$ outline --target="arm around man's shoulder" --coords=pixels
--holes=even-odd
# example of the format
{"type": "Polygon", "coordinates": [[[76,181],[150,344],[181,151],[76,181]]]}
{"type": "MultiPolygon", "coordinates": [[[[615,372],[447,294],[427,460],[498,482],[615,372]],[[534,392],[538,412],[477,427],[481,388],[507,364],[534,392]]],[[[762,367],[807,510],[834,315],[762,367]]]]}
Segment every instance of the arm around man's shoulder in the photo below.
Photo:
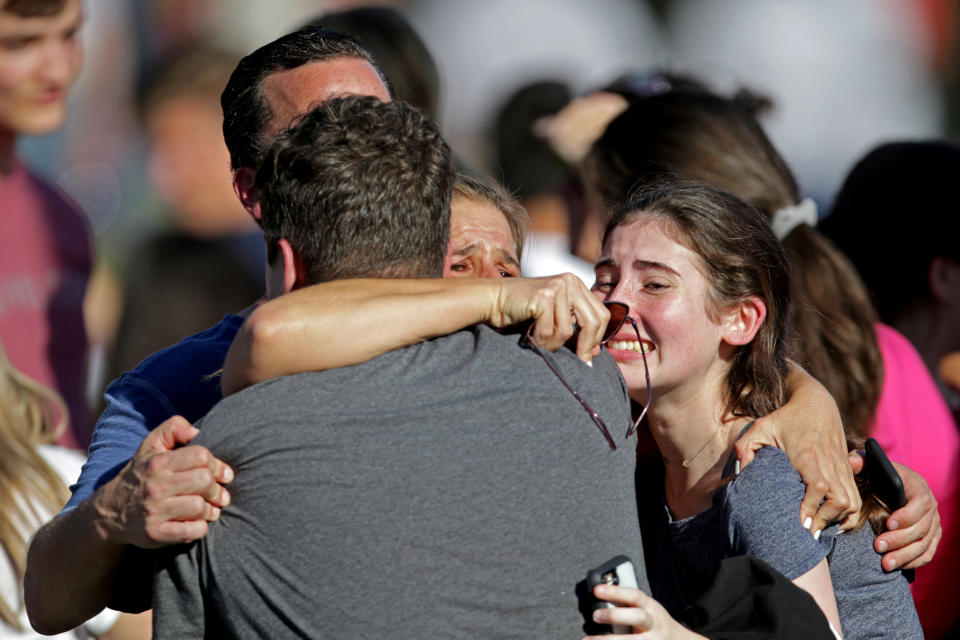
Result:
{"type": "Polygon", "coordinates": [[[194,540],[206,534],[208,523],[219,518],[221,508],[229,502],[229,494],[221,485],[233,479],[233,471],[202,447],[186,446],[198,431],[178,415],[158,426],[147,438],[121,472],[74,509],[48,523],[39,531],[30,545],[25,583],[25,600],[33,628],[43,633],[57,633],[76,627],[108,605],[123,610],[148,608],[152,572],[134,563],[130,572],[129,556],[139,548],[151,548],[194,540]],[[131,594],[140,594],[134,604],[130,604],[131,594]],[[114,594],[122,594],[123,601],[114,600],[114,594]]]}

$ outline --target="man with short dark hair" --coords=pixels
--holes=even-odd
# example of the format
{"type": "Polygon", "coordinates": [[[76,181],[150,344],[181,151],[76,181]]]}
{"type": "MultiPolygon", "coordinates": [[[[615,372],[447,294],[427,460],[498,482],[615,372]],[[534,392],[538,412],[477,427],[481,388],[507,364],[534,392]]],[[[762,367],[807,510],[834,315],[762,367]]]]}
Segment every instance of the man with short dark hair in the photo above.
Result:
{"type": "MultiPolygon", "coordinates": [[[[136,587],[144,576],[141,563],[135,561],[138,547],[149,548],[193,540],[206,534],[208,522],[215,520],[230,497],[224,486],[234,472],[201,447],[187,445],[197,432],[190,424],[204,415],[221,397],[219,377],[209,375],[218,370],[244,318],[242,314],[226,316],[219,324],[149,357],[106,389],[107,406],[96,426],[88,460],[63,512],[39,531],[30,546],[24,593],[32,624],[39,632],[58,633],[75,627],[110,603],[123,610],[139,611],[149,606],[149,591],[136,587]]],[[[275,40],[245,57],[233,73],[221,99],[225,115],[224,133],[234,170],[234,188],[243,205],[254,218],[259,220],[259,196],[254,183],[259,150],[298,115],[332,96],[356,94],[390,100],[389,85],[370,56],[354,39],[325,29],[308,27],[275,40]]]]}
{"type": "Polygon", "coordinates": [[[324,28],[307,26],[278,39],[243,58],[233,73],[221,97],[224,116],[223,133],[230,155],[236,193],[253,217],[259,219],[257,196],[254,190],[255,169],[262,151],[278,133],[315,104],[335,95],[370,95],[387,102],[391,99],[392,91],[390,82],[370,53],[352,38],[324,28]]]}
{"type": "MultiPolygon", "coordinates": [[[[156,637],[368,637],[417,638],[465,634],[484,638],[521,634],[548,638],[580,636],[583,624],[575,588],[588,570],[623,552],[642,559],[633,488],[633,448],[627,443],[612,451],[597,425],[536,353],[521,346],[517,337],[478,326],[383,355],[359,366],[275,379],[226,398],[201,422],[197,441],[240,472],[231,486],[233,501],[201,541],[164,551],[153,586],[156,637]]],[[[267,152],[257,176],[265,234],[271,244],[270,280],[284,292],[319,281],[355,277],[440,277],[443,267],[453,175],[449,152],[433,123],[408,105],[355,97],[329,100],[281,135],[267,152]]],[[[600,354],[588,368],[569,350],[543,355],[614,430],[629,425],[629,410],[625,386],[608,354],[600,354]]]]}

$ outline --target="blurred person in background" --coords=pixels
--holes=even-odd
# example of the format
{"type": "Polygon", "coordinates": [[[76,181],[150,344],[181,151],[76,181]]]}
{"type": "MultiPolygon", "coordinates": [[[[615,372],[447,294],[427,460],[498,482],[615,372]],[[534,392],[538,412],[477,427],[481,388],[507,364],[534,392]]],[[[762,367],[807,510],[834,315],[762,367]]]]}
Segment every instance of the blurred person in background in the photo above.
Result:
{"type": "MultiPolygon", "coordinates": [[[[960,172],[960,147],[948,142],[936,141],[891,142],[877,147],[859,160],[846,177],[830,215],[822,222],[822,229],[854,263],[871,293],[881,318],[901,331],[918,350],[932,375],[939,378],[940,361],[946,356],[960,350],[960,217],[953,213],[957,199],[955,181],[960,172]]],[[[960,391],[940,384],[954,411],[960,410],[960,391]]]]}
{"type": "MultiPolygon", "coordinates": [[[[0,546],[4,552],[0,559],[0,638],[11,640],[40,638],[31,628],[23,602],[22,584],[26,562],[27,543],[34,531],[64,504],[69,495],[68,486],[79,474],[83,459],[81,454],[54,444],[65,426],[66,416],[63,401],[56,392],[28,378],[13,368],[0,342],[0,485],[0,546]]],[[[105,610],[76,630],[56,636],[63,639],[93,637],[114,640],[150,638],[150,614],[132,615],[105,610]]]]}
{"type": "MultiPolygon", "coordinates": [[[[900,436],[897,447],[924,456],[932,488],[938,483],[960,493],[960,462],[944,454],[957,438],[956,420],[960,413],[960,391],[941,376],[943,360],[960,349],[960,218],[956,213],[956,178],[960,171],[960,146],[940,141],[889,142],[872,150],[855,165],[845,180],[829,216],[822,222],[822,229],[853,262],[869,290],[882,320],[899,330],[919,352],[923,364],[902,361],[887,370],[893,378],[890,393],[899,397],[898,409],[912,419],[933,423],[937,417],[911,405],[919,399],[936,394],[918,385],[931,374],[939,382],[940,391],[953,410],[954,421],[949,432],[938,436],[920,428],[900,436]]],[[[945,545],[938,559],[951,574],[951,583],[929,591],[929,597],[940,604],[927,637],[941,637],[953,622],[957,632],[960,609],[956,596],[960,579],[960,541],[945,545]]],[[[960,526],[960,502],[938,496],[945,535],[960,526]]],[[[924,586],[919,572],[915,592],[924,586]]],[[[922,599],[917,604],[923,617],[922,599]]]]}
{"type": "Polygon", "coordinates": [[[238,202],[230,183],[229,156],[220,128],[222,118],[219,97],[239,57],[207,46],[192,46],[159,67],[141,95],[140,109],[147,136],[149,173],[154,192],[158,195],[171,222],[170,228],[145,239],[130,250],[123,273],[123,310],[108,358],[107,380],[115,379],[150,354],[213,325],[262,296],[265,249],[259,227],[238,202]],[[156,314],[157,308],[169,309],[169,314],[156,314]]]}
{"type": "Polygon", "coordinates": [[[544,80],[525,85],[517,89],[501,107],[495,118],[492,131],[494,172],[520,201],[530,214],[532,226],[528,239],[523,271],[526,276],[535,277],[567,272],[574,273],[589,287],[593,280],[592,253],[587,260],[578,256],[577,240],[585,235],[592,238],[595,234],[581,234],[584,226],[589,224],[581,186],[570,166],[562,160],[536,132],[537,124],[554,115],[569,103],[571,96],[569,89],[563,82],[544,80]]]}
{"type": "Polygon", "coordinates": [[[91,240],[86,217],[58,191],[40,179],[16,158],[15,145],[20,136],[50,134],[64,123],[68,94],[80,69],[82,56],[77,35],[83,21],[81,0],[4,0],[0,5],[0,199],[4,204],[4,232],[0,236],[0,338],[7,344],[11,361],[25,374],[58,391],[67,403],[71,427],[60,435],[60,444],[75,448],[85,448],[89,442],[90,427],[85,395],[87,344],[82,305],[91,267],[91,240]]]}
{"type": "Polygon", "coordinates": [[[740,86],[759,87],[777,103],[777,110],[765,119],[766,131],[790,165],[807,195],[824,204],[837,192],[843,174],[864,151],[890,138],[914,138],[940,135],[944,123],[942,98],[933,71],[933,29],[923,14],[944,0],[804,0],[673,0],[666,5],[665,24],[673,68],[688,69],[700,77],[709,78],[711,85],[731,94],[740,86]]]}
{"type": "MultiPolygon", "coordinates": [[[[585,177],[594,196],[606,203],[620,202],[636,189],[670,175],[715,185],[746,200],[763,214],[782,243],[787,255],[793,299],[788,355],[826,386],[838,403],[850,449],[861,448],[866,437],[875,437],[894,459],[923,476],[940,505],[945,543],[930,565],[919,569],[913,591],[922,622],[930,636],[960,612],[952,595],[960,586],[960,568],[951,551],[958,523],[952,513],[960,501],[953,472],[960,461],[960,436],[920,359],[901,334],[889,326],[878,323],[866,289],[850,262],[813,228],[817,220],[814,202],[802,199],[792,173],[765,134],[755,115],[770,104],[742,90],[733,100],[709,92],[683,79],[663,76],[665,84],[678,86],[638,101],[610,123],[585,160],[585,177]]],[[[917,564],[885,556],[882,566],[887,570],[917,564]]],[[[888,540],[901,534],[894,527],[878,539],[876,549],[882,553],[888,540]]],[[[893,514],[887,522],[900,524],[900,515],[893,514]]]]}
{"type": "MultiPolygon", "coordinates": [[[[51,634],[77,626],[108,604],[125,610],[142,611],[150,605],[150,571],[145,569],[144,549],[196,539],[206,534],[208,521],[216,520],[230,495],[222,485],[231,481],[234,472],[202,447],[184,447],[198,432],[189,422],[199,419],[222,397],[217,371],[244,318],[231,313],[213,327],[149,357],[106,389],[107,408],[98,422],[90,455],[65,509],[33,538],[25,580],[25,599],[34,629],[51,634]]],[[[251,216],[260,220],[259,194],[254,182],[261,150],[282,130],[314,104],[335,95],[371,95],[385,101],[391,100],[389,83],[370,54],[353,39],[326,29],[305,28],[269,43],[239,61],[222,95],[224,139],[229,150],[235,193],[251,216]]]]}

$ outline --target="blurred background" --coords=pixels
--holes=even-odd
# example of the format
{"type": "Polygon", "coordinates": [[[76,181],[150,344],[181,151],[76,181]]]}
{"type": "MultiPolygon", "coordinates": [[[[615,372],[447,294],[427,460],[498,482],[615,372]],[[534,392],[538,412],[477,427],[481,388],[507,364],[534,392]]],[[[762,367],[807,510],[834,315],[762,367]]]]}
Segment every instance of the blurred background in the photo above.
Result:
{"type": "MultiPolygon", "coordinates": [[[[744,87],[773,100],[764,125],[799,177],[802,192],[827,209],[843,177],[857,158],[881,141],[899,138],[960,137],[957,3],[953,0],[415,0],[387,3],[408,19],[436,61],[436,73],[423,89],[464,168],[500,179],[533,209],[539,195],[557,188],[567,172],[562,161],[532,133],[539,119],[628,73],[643,75],[657,69],[692,74],[712,88],[729,93],[744,87]]],[[[70,194],[84,209],[96,234],[97,269],[88,294],[86,313],[93,354],[89,396],[95,404],[105,383],[149,353],[248,305],[262,290],[263,241],[232,193],[228,157],[221,136],[219,94],[238,59],[255,48],[317,17],[370,3],[306,0],[97,0],[86,3],[87,21],[82,34],[87,57],[65,129],[53,136],[24,140],[19,151],[26,162],[70,194]]]]}

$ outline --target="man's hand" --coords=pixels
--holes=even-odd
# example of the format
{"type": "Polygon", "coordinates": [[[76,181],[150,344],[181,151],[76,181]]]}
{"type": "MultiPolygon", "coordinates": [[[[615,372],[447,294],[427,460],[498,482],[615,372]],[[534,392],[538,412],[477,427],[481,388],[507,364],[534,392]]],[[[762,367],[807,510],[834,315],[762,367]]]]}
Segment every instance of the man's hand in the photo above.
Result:
{"type": "Polygon", "coordinates": [[[756,450],[763,446],[775,446],[783,450],[799,473],[807,488],[800,510],[800,521],[813,533],[822,530],[831,522],[841,521],[840,527],[844,530],[852,529],[857,523],[861,502],[848,458],[842,422],[835,401],[823,386],[796,365],[791,365],[788,381],[792,391],[788,403],[776,411],[758,420],[735,444],[736,455],[742,469],[752,461],[756,450]]]}
{"type": "Polygon", "coordinates": [[[101,536],[114,542],[148,548],[193,541],[206,535],[209,523],[218,519],[222,508],[229,503],[230,495],[222,485],[233,481],[233,470],[201,446],[175,447],[188,444],[199,431],[181,416],[174,416],[157,426],[146,438],[134,456],[121,472],[92,497],[100,520],[96,525],[101,536]]]}
{"type": "Polygon", "coordinates": [[[907,503],[904,507],[890,514],[886,521],[887,531],[877,537],[874,544],[876,552],[883,554],[882,565],[887,572],[896,569],[915,569],[929,563],[933,558],[942,537],[942,532],[936,499],[926,482],[920,475],[908,468],[897,463],[893,463],[902,479],[907,503]]]}
{"type": "Polygon", "coordinates": [[[498,328],[507,327],[531,319],[536,321],[533,339],[539,347],[549,350],[559,349],[574,334],[574,321],[580,331],[577,341],[577,355],[585,362],[590,362],[595,354],[609,319],[609,313],[600,300],[574,275],[567,273],[562,275],[539,278],[508,278],[496,281],[496,293],[489,316],[491,325],[498,328]]]}

